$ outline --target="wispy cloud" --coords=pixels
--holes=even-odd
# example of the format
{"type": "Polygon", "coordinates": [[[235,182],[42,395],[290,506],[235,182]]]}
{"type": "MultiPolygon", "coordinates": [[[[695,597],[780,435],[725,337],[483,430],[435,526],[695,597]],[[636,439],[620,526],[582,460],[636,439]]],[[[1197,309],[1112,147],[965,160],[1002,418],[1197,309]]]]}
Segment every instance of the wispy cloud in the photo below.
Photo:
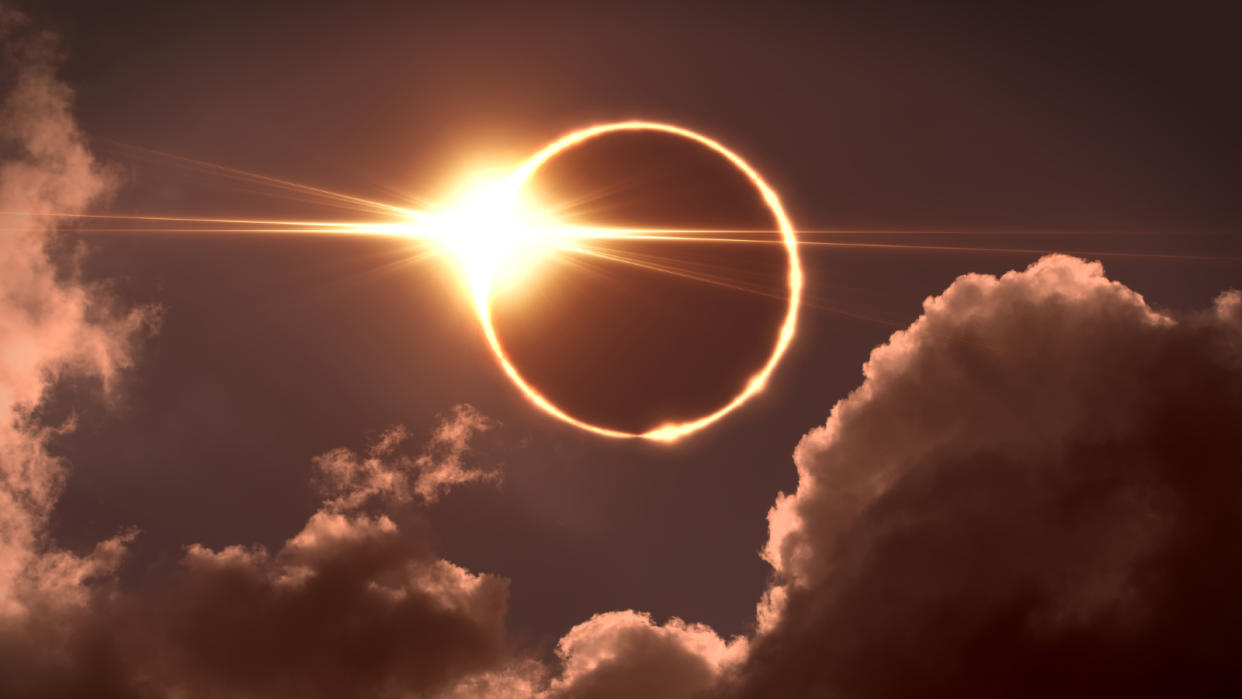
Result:
{"type": "Polygon", "coordinates": [[[130,366],[134,343],[156,320],[154,309],[121,309],[101,287],[84,282],[77,273],[73,252],[53,254],[55,230],[38,212],[78,212],[107,193],[108,175],[90,154],[71,114],[71,91],[55,77],[57,47],[53,36],[30,27],[23,16],[0,6],[0,45],[10,88],[0,109],[0,152],[12,155],[0,165],[0,230],[0,258],[5,264],[0,279],[0,480],[0,616],[20,615],[44,590],[55,590],[55,599],[68,600],[75,581],[97,575],[117,562],[116,550],[129,535],[101,545],[96,554],[78,557],[57,549],[46,537],[47,519],[62,489],[67,465],[48,451],[49,439],[74,428],[74,421],[46,425],[38,412],[49,390],[66,377],[95,379],[108,394],[118,374],[130,366]]]}
{"type": "Polygon", "coordinates": [[[336,511],[353,510],[372,500],[380,500],[392,504],[402,504],[417,500],[426,503],[434,502],[455,486],[478,482],[500,483],[503,473],[493,464],[482,466],[470,463],[471,441],[478,433],[491,429],[493,422],[467,403],[454,407],[435,427],[428,442],[418,454],[403,454],[401,450],[411,435],[403,425],[386,430],[363,455],[342,447],[314,458],[314,482],[327,499],[325,505],[336,511]]]}

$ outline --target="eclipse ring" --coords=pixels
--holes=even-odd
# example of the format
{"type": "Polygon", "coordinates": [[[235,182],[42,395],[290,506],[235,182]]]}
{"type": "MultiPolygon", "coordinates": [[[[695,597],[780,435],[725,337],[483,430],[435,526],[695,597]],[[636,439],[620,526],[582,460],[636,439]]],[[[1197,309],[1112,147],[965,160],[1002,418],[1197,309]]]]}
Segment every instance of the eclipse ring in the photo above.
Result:
{"type": "Polygon", "coordinates": [[[525,162],[512,176],[511,184],[515,189],[521,187],[540,167],[557,154],[596,137],[611,133],[633,131],[648,131],[666,133],[693,141],[721,155],[745,175],[758,192],[777,223],[788,260],[787,284],[788,302],[783,321],[765,363],[750,377],[741,391],[713,411],[684,421],[666,423],[644,432],[627,432],[583,421],[562,410],[525,379],[510,360],[498,338],[491,316],[490,283],[477,300],[479,316],[488,344],[505,373],[532,402],[546,412],[576,427],[604,436],[616,438],[640,438],[661,441],[673,441],[718,421],[761,391],[787,349],[795,334],[803,280],[795,230],[781,204],[777,194],[758,172],[737,154],[717,141],[688,129],[664,123],[641,121],[626,121],[590,126],[570,133],[550,143],[525,162]]]}

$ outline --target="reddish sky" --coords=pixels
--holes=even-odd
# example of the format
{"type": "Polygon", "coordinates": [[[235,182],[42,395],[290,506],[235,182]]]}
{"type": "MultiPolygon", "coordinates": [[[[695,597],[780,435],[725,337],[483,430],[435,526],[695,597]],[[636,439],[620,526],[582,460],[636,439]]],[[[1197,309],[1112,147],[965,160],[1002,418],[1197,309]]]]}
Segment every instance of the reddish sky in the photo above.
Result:
{"type": "MultiPolygon", "coordinates": [[[[1224,10],[1121,5],[1018,11],[883,2],[862,10],[724,3],[393,8],[384,3],[23,3],[28,25],[13,30],[5,76],[12,122],[75,130],[104,173],[98,196],[28,195],[37,175],[59,187],[75,172],[27,150],[40,129],[15,127],[4,159],[44,168],[5,170],[5,211],[44,207],[109,213],[282,218],[343,215],[182,167],[146,148],[402,205],[445,196],[471,169],[516,163],[559,134],[592,123],[637,117],[683,124],[727,143],[766,175],[799,228],[871,231],[834,240],[903,246],[803,248],[807,287],[799,334],[765,392],[718,424],[671,445],[598,438],[536,411],[499,371],[453,271],[433,260],[409,264],[406,240],[92,233],[24,227],[6,298],[96,298],[63,336],[52,319],[10,324],[6,344],[28,336],[46,359],[4,367],[26,380],[0,394],[21,424],[3,438],[66,470],[62,490],[41,499],[11,548],[26,571],[60,550],[84,556],[100,541],[137,527],[122,564],[52,595],[91,594],[70,616],[91,648],[55,654],[61,639],[15,642],[39,605],[0,586],[23,612],[0,637],[9,664],[36,668],[12,686],[30,696],[90,685],[133,697],[201,684],[235,696],[553,692],[562,696],[1018,695],[1017,687],[1063,694],[1086,673],[1105,694],[1130,687],[1227,686],[1224,636],[1210,619],[1239,614],[1224,585],[1242,582],[1240,558],[1207,533],[1236,525],[1237,418],[1242,417],[1238,307],[1219,293],[1242,285],[1236,26],[1224,10]],[[476,589],[453,577],[453,601],[378,607],[362,582],[434,579],[450,563],[484,577],[476,589]],[[53,75],[31,43],[32,27],[58,33],[62,58],[53,75]],[[335,584],[301,598],[273,581],[299,569],[335,584]],[[85,337],[119,342],[101,363],[79,361],[85,337]],[[765,627],[756,635],[756,603],[785,596],[765,627]],[[366,470],[402,475],[374,493],[366,470]],[[129,614],[160,631],[128,638],[129,614]],[[926,250],[918,245],[1016,249],[1020,252],[926,250]],[[1090,252],[1081,263],[1038,251],[1090,252]],[[75,414],[75,430],[39,434],[75,414]],[[1122,671],[1141,659],[1165,670],[1122,671]],[[1185,566],[1209,560],[1219,578],[1185,566]],[[123,603],[97,601],[108,584],[123,603]],[[118,370],[103,397],[97,379],[118,370]]],[[[522,367],[575,413],[630,429],[716,405],[767,350],[783,301],[601,265],[550,265],[526,293],[498,303],[497,325],[522,367]]],[[[735,172],[684,144],[642,137],[588,146],[548,168],[548,187],[570,200],[591,194],[597,219],[747,227],[767,216],[735,172]]],[[[771,246],[724,251],[682,246],[670,252],[680,264],[714,265],[780,294],[783,257],[771,246]]]]}

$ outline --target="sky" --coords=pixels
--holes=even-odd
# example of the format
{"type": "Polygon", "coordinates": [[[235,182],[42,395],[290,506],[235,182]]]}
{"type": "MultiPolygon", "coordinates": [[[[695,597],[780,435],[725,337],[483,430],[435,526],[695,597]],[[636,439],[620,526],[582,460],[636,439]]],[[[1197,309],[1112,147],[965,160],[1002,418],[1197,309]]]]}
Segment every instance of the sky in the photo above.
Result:
{"type": "MultiPolygon", "coordinates": [[[[538,3],[392,7],[390,3],[96,3],[31,0],[0,9],[3,108],[0,153],[0,343],[0,694],[7,696],[620,697],[1230,695],[1238,690],[1239,464],[1242,405],[1242,145],[1233,16],[1224,5],[1095,4],[1000,10],[949,4],[538,3]],[[131,219],[71,219],[50,213],[353,221],[370,216],[211,165],[424,211],[450,199],[474,173],[510,170],[553,139],[582,126],[632,119],[674,123],[719,140],[764,175],[801,235],[802,300],[797,333],[763,391],[716,423],[672,443],[601,438],[536,408],[498,367],[457,269],[402,237],[158,233],[131,219]]],[[[788,300],[781,246],[658,243],[662,263],[698,278],[573,256],[548,260],[494,302],[493,323],[516,365],[553,401],[586,420],[631,432],[698,415],[732,396],[768,354],[788,300]]],[[[531,184],[582,224],[769,229],[773,218],[744,177],[713,153],[675,137],[632,133],[595,140],[549,162],[531,184]]],[[[651,252],[638,242],[601,247],[629,260],[651,252]]]]}

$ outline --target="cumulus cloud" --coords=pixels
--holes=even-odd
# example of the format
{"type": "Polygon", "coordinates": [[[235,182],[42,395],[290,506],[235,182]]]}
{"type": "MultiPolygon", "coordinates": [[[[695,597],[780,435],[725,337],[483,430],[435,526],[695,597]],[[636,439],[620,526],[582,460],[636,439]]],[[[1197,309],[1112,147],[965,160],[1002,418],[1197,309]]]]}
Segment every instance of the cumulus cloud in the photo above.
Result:
{"type": "MultiPolygon", "coordinates": [[[[535,663],[512,658],[504,640],[509,582],[500,577],[474,574],[433,554],[422,540],[400,531],[389,516],[341,512],[327,505],[313,514],[302,529],[274,553],[261,546],[229,546],[217,551],[195,543],[187,547],[176,574],[139,594],[123,590],[107,577],[69,590],[84,601],[75,607],[62,604],[32,607],[26,618],[0,625],[0,696],[234,697],[384,697],[467,696],[471,686],[522,697],[521,683],[535,663]]],[[[121,545],[106,541],[88,561],[119,563],[121,545]]]]}
{"type": "Polygon", "coordinates": [[[454,407],[450,414],[443,417],[432,433],[430,441],[417,456],[404,455],[398,450],[411,436],[404,426],[389,429],[362,455],[345,448],[335,449],[314,459],[315,472],[313,480],[327,500],[325,504],[334,510],[351,510],[375,499],[391,504],[404,504],[416,499],[427,503],[434,502],[455,486],[475,482],[499,483],[503,475],[495,466],[483,467],[467,462],[474,436],[491,428],[494,423],[472,406],[464,404],[454,407]]]}
{"type": "Polygon", "coordinates": [[[571,629],[557,644],[556,653],[562,667],[561,675],[552,682],[546,697],[553,699],[648,697],[652,699],[674,699],[709,695],[725,673],[746,657],[747,640],[739,637],[726,641],[709,627],[673,618],[663,625],[657,625],[648,614],[631,611],[600,613],[571,629]]]}
{"type": "Polygon", "coordinates": [[[150,308],[128,311],[118,308],[102,287],[82,282],[75,267],[74,251],[58,244],[47,213],[77,213],[105,194],[109,177],[89,153],[70,113],[70,90],[55,78],[56,46],[50,35],[32,30],[21,15],[0,6],[0,47],[5,95],[0,118],[0,258],[5,264],[0,280],[0,430],[0,618],[21,616],[40,596],[52,591],[54,600],[82,602],[76,583],[114,568],[127,535],[102,544],[95,554],[79,557],[58,549],[46,538],[46,522],[63,486],[67,465],[47,451],[49,438],[73,429],[73,419],[49,425],[40,411],[50,390],[65,378],[94,379],[107,394],[119,373],[130,366],[133,343],[155,320],[150,308]]]}
{"type": "Polygon", "coordinates": [[[1005,276],[964,275],[940,296],[926,300],[923,317],[872,353],[862,386],[835,406],[826,424],[806,435],[795,451],[798,492],[780,497],[769,515],[770,539],[763,553],[774,569],[775,581],[759,608],[760,631],[747,662],[734,679],[745,696],[986,696],[1231,694],[1240,688],[1235,659],[1241,633],[1242,548],[1236,546],[1242,488],[1242,294],[1226,292],[1208,312],[1180,318],[1151,309],[1137,293],[1105,277],[1101,264],[1052,255],[1005,276]]]}
{"type": "Polygon", "coordinates": [[[491,576],[474,574],[432,555],[421,543],[402,534],[390,519],[320,511],[274,555],[262,548],[229,547],[216,552],[197,545],[188,548],[179,577],[138,615],[147,623],[137,639],[125,640],[135,671],[157,695],[193,697],[225,696],[374,697],[421,696],[499,662],[504,654],[503,622],[507,603],[507,581],[491,576]]]}
{"type": "Polygon", "coordinates": [[[649,697],[653,699],[686,699],[718,696],[725,688],[722,683],[746,657],[748,642],[743,636],[725,640],[707,625],[688,623],[676,617],[658,625],[649,614],[627,610],[601,613],[574,627],[558,641],[552,663],[536,657],[516,657],[486,671],[466,676],[440,696],[444,699],[488,698],[495,699],[627,699],[631,697],[649,697]]]}

